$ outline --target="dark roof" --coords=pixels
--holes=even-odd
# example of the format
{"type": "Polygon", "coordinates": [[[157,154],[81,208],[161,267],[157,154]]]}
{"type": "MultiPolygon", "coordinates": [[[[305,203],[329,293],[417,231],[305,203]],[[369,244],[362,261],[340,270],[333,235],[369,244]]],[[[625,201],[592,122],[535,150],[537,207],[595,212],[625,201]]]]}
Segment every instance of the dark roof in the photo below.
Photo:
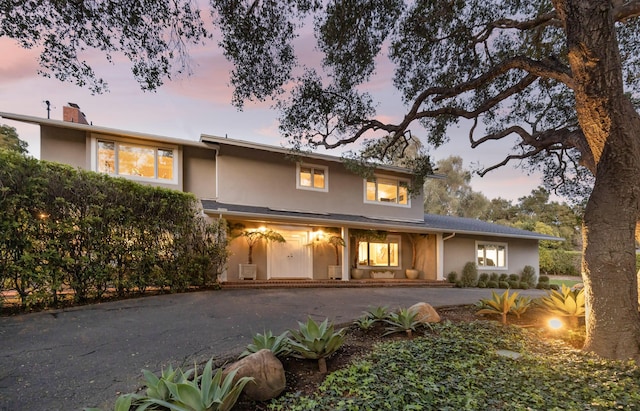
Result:
{"type": "Polygon", "coordinates": [[[355,215],[332,213],[316,213],[303,211],[275,209],[265,207],[222,203],[212,200],[202,200],[202,205],[205,212],[209,214],[258,220],[266,219],[287,222],[294,222],[314,224],[345,224],[355,228],[361,228],[420,232],[425,233],[450,233],[483,235],[540,240],[550,240],[561,241],[561,238],[470,218],[425,214],[423,220],[378,218],[355,215]]]}

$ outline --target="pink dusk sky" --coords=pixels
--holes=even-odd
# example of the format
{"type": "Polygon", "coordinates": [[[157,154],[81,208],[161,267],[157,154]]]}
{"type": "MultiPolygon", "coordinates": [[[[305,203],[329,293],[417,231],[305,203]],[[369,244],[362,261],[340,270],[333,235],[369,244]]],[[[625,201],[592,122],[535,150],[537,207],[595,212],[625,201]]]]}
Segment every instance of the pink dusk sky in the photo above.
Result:
{"type": "MultiPolygon", "coordinates": [[[[91,123],[105,127],[160,135],[189,140],[198,140],[201,134],[215,135],[279,146],[283,144],[278,131],[277,114],[268,103],[247,103],[242,113],[231,105],[232,90],[229,84],[229,65],[213,40],[205,46],[191,50],[193,75],[173,79],[155,92],[143,92],[133,78],[128,61],[114,59],[114,63],[108,63],[98,54],[86,58],[97,73],[109,83],[109,92],[101,95],[93,95],[86,89],[38,75],[38,51],[22,49],[11,40],[3,37],[0,41],[0,111],[47,118],[45,100],[51,101],[51,119],[62,119],[62,108],[69,102],[77,103],[91,123]]],[[[529,176],[513,163],[482,178],[474,176],[472,180],[473,190],[481,192],[490,199],[500,197],[514,201],[527,195],[541,184],[541,176],[529,176]]],[[[485,145],[471,150],[468,139],[468,128],[462,125],[450,132],[450,142],[439,148],[429,150],[434,161],[453,155],[460,155],[464,160],[464,167],[468,169],[477,164],[488,166],[501,161],[507,154],[514,142],[485,145]]],[[[392,87],[390,67],[381,66],[376,76],[367,86],[367,90],[384,103],[379,106],[379,119],[386,120],[401,119],[405,110],[399,93],[392,87]]],[[[0,118],[0,123],[15,127],[20,137],[28,142],[30,153],[36,157],[40,156],[39,127],[0,118]]],[[[413,135],[426,140],[424,131],[416,123],[412,129],[413,135]]],[[[303,56],[299,56],[302,62],[309,65],[303,56]]],[[[328,153],[339,156],[339,150],[328,153]]],[[[312,42],[311,38],[300,41],[312,42]]]]}

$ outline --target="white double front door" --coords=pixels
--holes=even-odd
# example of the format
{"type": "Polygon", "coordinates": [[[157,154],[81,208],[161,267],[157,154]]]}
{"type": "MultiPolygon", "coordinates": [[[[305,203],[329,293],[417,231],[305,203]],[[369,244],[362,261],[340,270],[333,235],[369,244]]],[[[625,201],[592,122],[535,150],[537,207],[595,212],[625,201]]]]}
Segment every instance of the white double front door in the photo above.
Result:
{"type": "Polygon", "coordinates": [[[268,252],[268,271],[267,275],[269,279],[313,279],[312,266],[312,247],[309,243],[309,235],[308,231],[282,229],[278,228],[277,231],[286,239],[285,243],[270,242],[268,252]]]}

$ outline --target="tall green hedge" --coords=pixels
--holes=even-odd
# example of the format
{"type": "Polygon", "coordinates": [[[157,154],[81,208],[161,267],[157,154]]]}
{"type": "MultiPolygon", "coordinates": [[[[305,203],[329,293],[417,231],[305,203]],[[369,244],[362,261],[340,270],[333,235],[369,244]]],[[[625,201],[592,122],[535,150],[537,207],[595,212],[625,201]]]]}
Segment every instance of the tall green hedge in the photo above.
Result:
{"type": "Polygon", "coordinates": [[[213,281],[226,262],[227,252],[224,222],[208,222],[199,210],[197,201],[192,194],[148,186],[98,173],[77,170],[68,166],[38,160],[0,149],[0,286],[2,291],[16,291],[23,306],[36,305],[50,306],[58,303],[61,291],[70,289],[77,303],[102,296],[111,288],[120,296],[145,291],[149,286],[172,291],[180,291],[192,286],[201,286],[213,281]]]}
{"type": "MultiPolygon", "coordinates": [[[[539,254],[540,272],[545,275],[564,275],[581,276],[581,265],[582,253],[579,251],[557,250],[548,249],[540,247],[539,254]]],[[[640,269],[640,254],[636,252],[636,265],[637,269],[640,269]]]]}

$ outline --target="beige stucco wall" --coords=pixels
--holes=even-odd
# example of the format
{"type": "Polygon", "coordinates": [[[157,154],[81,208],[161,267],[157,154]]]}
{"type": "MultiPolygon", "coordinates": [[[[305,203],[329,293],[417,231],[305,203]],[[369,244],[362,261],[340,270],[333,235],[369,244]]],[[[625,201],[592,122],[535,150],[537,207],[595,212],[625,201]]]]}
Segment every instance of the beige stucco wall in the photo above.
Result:
{"type": "MultiPolygon", "coordinates": [[[[41,159],[66,164],[90,171],[92,167],[92,140],[99,138],[121,141],[125,141],[152,146],[169,146],[165,143],[103,134],[95,134],[82,131],[55,127],[41,126],[41,159]]],[[[167,183],[131,178],[131,180],[144,184],[176,190],[193,192],[198,198],[215,198],[215,151],[197,147],[168,145],[176,148],[176,158],[178,162],[178,172],[176,183],[167,183]]]]}
{"type": "Polygon", "coordinates": [[[485,272],[490,273],[495,272],[499,274],[520,274],[525,265],[529,265],[535,268],[537,275],[539,271],[538,244],[537,240],[530,240],[513,238],[495,237],[486,237],[457,235],[449,239],[444,242],[444,276],[453,271],[460,275],[465,264],[470,261],[475,261],[476,255],[476,241],[483,241],[501,243],[506,243],[508,247],[507,262],[507,269],[499,269],[495,267],[491,267],[486,269],[479,268],[479,273],[485,272]]]}
{"type": "Polygon", "coordinates": [[[89,160],[86,133],[82,131],[63,129],[55,127],[51,127],[41,126],[41,159],[44,160],[57,162],[84,169],[90,168],[89,160]]]}
{"type": "Polygon", "coordinates": [[[296,188],[296,162],[286,158],[284,154],[223,145],[218,156],[218,201],[226,203],[261,206],[285,210],[302,210],[321,213],[340,213],[384,218],[419,219],[423,217],[422,196],[411,199],[411,207],[381,204],[368,204],[364,202],[364,183],[362,178],[346,170],[342,164],[312,159],[303,162],[328,167],[328,192],[323,192],[296,188]]]}
{"type": "Polygon", "coordinates": [[[196,194],[196,197],[203,199],[216,199],[216,165],[215,160],[216,154],[215,150],[188,146],[184,146],[182,158],[183,160],[182,168],[183,172],[183,190],[196,194]]]}

